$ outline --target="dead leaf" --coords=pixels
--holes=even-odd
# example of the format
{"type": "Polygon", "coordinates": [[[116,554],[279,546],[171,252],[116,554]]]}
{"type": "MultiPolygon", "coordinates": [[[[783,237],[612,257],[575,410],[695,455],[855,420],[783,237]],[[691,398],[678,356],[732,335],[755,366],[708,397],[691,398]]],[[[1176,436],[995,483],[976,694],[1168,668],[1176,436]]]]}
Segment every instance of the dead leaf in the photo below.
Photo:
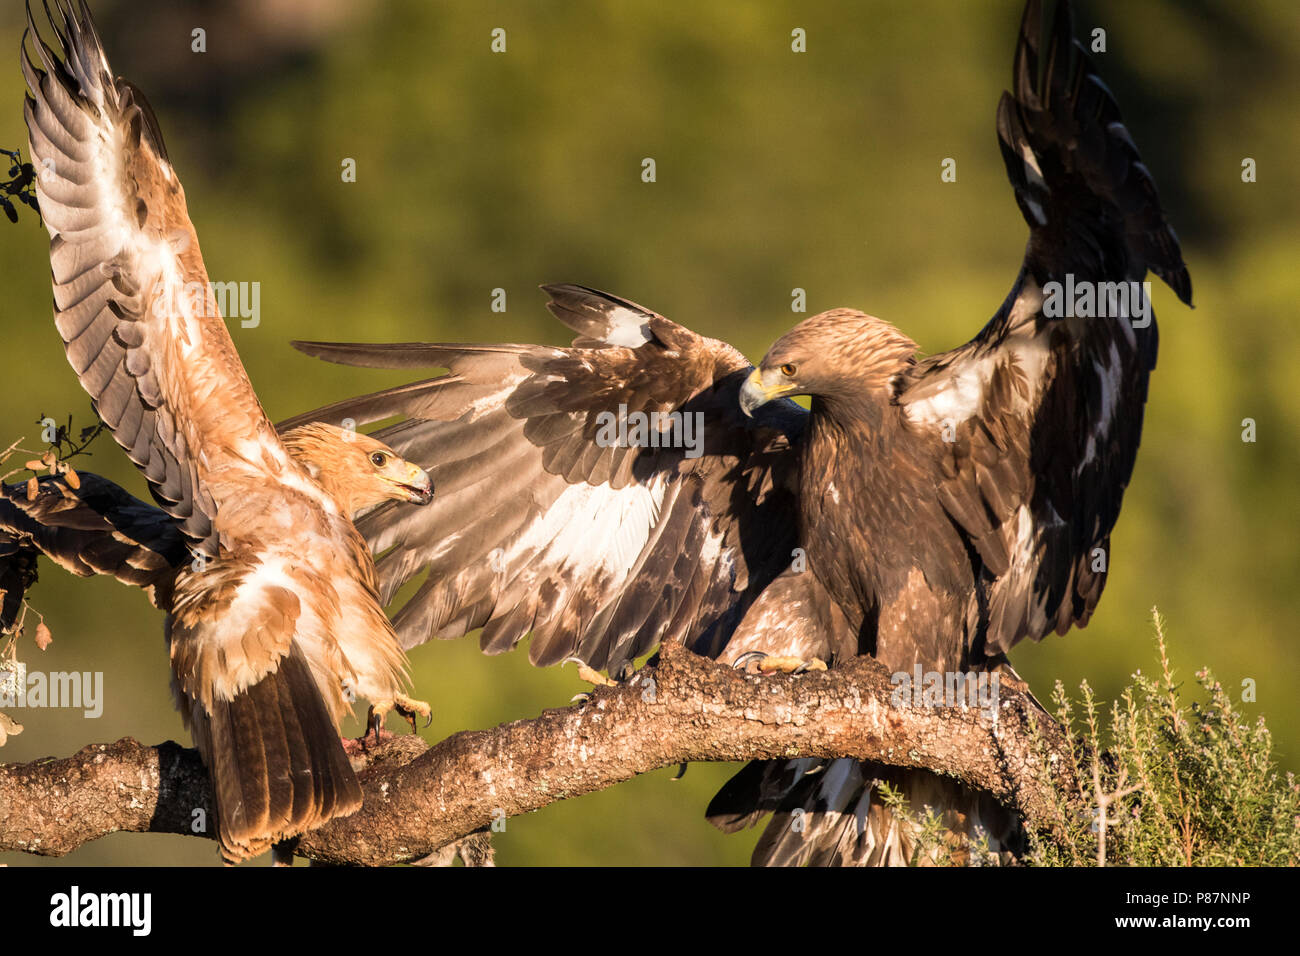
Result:
{"type": "Polygon", "coordinates": [[[26,462],[24,467],[28,470],[35,471],[43,470],[45,466],[42,461],[36,460],[30,460],[26,462]]]}
{"type": "Polygon", "coordinates": [[[65,479],[68,485],[74,489],[79,489],[81,484],[80,479],[76,471],[70,466],[66,466],[65,479]]]}
{"type": "Polygon", "coordinates": [[[53,640],[51,631],[43,621],[38,623],[34,636],[34,640],[39,649],[43,651],[51,644],[53,640]]]}
{"type": "Polygon", "coordinates": [[[37,477],[31,477],[26,484],[26,496],[28,501],[34,501],[38,495],[39,491],[39,483],[37,477]]]}
{"type": "Polygon", "coordinates": [[[23,730],[23,726],[15,722],[4,713],[0,711],[0,747],[6,743],[8,737],[20,734],[23,730]]]}

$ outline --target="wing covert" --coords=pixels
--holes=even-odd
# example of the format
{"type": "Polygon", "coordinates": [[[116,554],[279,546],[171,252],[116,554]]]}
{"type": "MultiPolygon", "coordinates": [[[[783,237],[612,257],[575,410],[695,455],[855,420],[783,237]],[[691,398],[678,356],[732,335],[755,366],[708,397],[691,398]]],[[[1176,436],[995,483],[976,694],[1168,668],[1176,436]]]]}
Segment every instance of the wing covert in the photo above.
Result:
{"type": "Polygon", "coordinates": [[[444,367],[446,375],[325,407],[281,425],[352,418],[359,426],[394,416],[403,419],[374,435],[428,470],[439,491],[433,504],[421,510],[380,507],[357,522],[376,554],[384,601],[418,578],[418,587],[393,616],[404,647],[482,627],[481,645],[489,654],[508,650],[531,631],[531,660],[550,665],[574,654],[595,667],[618,665],[669,639],[688,640],[733,625],[746,604],[789,562],[795,533],[792,441],[797,441],[804,412],[792,403],[775,406],[760,424],[739,412],[738,389],[752,366],[737,352],[625,300],[576,286],[547,286],[552,312],[579,334],[572,347],[416,345],[380,346],[295,343],[300,350],[328,360],[375,367],[444,367]]]}

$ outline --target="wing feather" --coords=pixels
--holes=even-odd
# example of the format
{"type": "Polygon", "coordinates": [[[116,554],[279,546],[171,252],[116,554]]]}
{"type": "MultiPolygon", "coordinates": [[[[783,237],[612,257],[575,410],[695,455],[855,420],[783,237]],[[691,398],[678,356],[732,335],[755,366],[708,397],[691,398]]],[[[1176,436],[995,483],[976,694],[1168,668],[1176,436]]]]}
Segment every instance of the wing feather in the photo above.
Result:
{"type": "Polygon", "coordinates": [[[1059,314],[1047,299],[1086,284],[1143,282],[1149,270],[1162,278],[1190,305],[1191,281],[1151,178],[1120,118],[1118,107],[1073,34],[1068,3],[1059,3],[1044,40],[1041,3],[1031,0],[1026,7],[1013,67],[1013,93],[1002,94],[996,126],[1010,181],[1031,233],[1020,273],[1004,305],[970,344],[920,362],[897,383],[897,401],[911,425],[932,432],[943,460],[939,496],[949,516],[970,540],[982,564],[988,654],[1004,651],[1026,636],[1036,640],[1087,622],[1099,598],[1109,563],[1109,538],[1135,461],[1150,373],[1155,365],[1158,341],[1154,315],[1091,317],[1059,314]]]}
{"type": "Polygon", "coordinates": [[[9,565],[20,551],[41,552],[67,570],[80,576],[110,574],[124,583],[141,587],[158,608],[170,608],[172,583],[177,567],[189,559],[184,538],[167,513],[130,495],[114,483],[92,473],[81,472],[78,488],[72,488],[64,478],[45,477],[39,481],[37,495],[28,501],[25,485],[0,485],[0,563],[9,565]]]}
{"type": "Polygon", "coordinates": [[[264,454],[284,464],[288,460],[245,375],[212,294],[180,183],[170,163],[157,123],[141,92],[113,75],[88,10],[59,1],[48,14],[58,53],[40,36],[29,7],[21,61],[29,92],[24,104],[41,213],[50,233],[55,319],[71,365],[116,439],[143,473],[156,500],[198,547],[215,555],[213,469],[255,471],[264,454]]]}
{"type": "Polygon", "coordinates": [[[688,330],[634,303],[578,286],[547,286],[552,312],[579,334],[572,347],[414,344],[378,345],[294,343],[303,352],[340,363],[389,368],[446,367],[448,375],[339,403],[281,424],[282,429],[308,420],[353,418],[359,425],[397,415],[403,420],[374,434],[405,457],[427,467],[440,493],[423,509],[378,508],[357,523],[375,552],[384,601],[415,580],[421,584],[393,615],[404,647],[482,627],[481,645],[489,654],[508,650],[531,631],[530,659],[546,665],[575,655],[600,668],[643,654],[664,639],[694,640],[750,599],[789,562],[794,534],[793,471],[798,466],[789,441],[800,433],[804,412],[789,402],[774,406],[769,420],[753,424],[739,411],[738,390],[751,365],[731,347],[688,330]],[[637,412],[702,415],[704,444],[699,457],[687,457],[684,447],[625,447],[601,437],[610,416],[637,412]]]}

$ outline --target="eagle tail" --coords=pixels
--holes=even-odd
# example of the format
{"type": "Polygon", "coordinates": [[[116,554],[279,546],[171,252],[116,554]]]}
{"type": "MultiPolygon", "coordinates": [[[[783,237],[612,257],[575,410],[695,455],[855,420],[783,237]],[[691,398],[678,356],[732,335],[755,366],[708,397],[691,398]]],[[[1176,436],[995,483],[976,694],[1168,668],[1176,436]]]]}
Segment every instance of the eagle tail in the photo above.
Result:
{"type": "Polygon", "coordinates": [[[190,700],[191,727],[210,774],[216,799],[218,833],[223,858],[232,864],[263,853],[275,843],[321,825],[333,817],[349,815],[362,805],[361,789],[306,661],[297,646],[264,678],[228,700],[213,699],[210,715],[198,700],[190,700]]]}
{"type": "Polygon", "coordinates": [[[726,833],[756,825],[769,812],[773,814],[754,851],[751,863],[756,866],[906,866],[934,862],[937,849],[922,842],[913,819],[901,818],[885,800],[880,788],[885,784],[904,798],[911,818],[924,815],[927,807],[938,816],[946,832],[945,843],[953,862],[970,862],[973,839],[987,838],[988,851],[1002,860],[1018,856],[1024,852],[1024,837],[1019,818],[987,795],[965,788],[953,780],[922,771],[912,771],[848,759],[805,759],[790,761],[755,761],[747,765],[717,793],[707,811],[708,820],[726,833]]]}

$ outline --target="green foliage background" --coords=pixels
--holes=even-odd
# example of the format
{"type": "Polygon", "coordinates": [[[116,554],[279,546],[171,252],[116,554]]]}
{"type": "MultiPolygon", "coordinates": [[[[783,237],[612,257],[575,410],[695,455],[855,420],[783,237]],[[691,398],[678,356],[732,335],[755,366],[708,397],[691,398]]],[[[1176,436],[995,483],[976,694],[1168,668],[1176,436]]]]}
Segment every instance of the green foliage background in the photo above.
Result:
{"type": "MultiPolygon", "coordinates": [[[[801,316],[790,313],[791,288],[807,289],[809,312],[851,305],[892,320],[933,352],[965,342],[997,307],[1015,275],[1027,233],[1006,183],[992,125],[996,100],[1009,81],[1019,0],[979,3],[590,3],[273,0],[259,4],[101,0],[95,7],[114,68],[143,88],[157,111],[214,279],[261,282],[261,326],[230,331],[273,419],[402,378],[323,365],[289,350],[288,339],[565,342],[535,285],[571,280],[617,292],[758,356],[801,316]],[[490,53],[490,30],[506,28],[508,52],[490,53]],[[192,28],[206,28],[208,53],[190,52],[192,28]],[[807,30],[808,53],[790,52],[792,28],[807,30]],[[357,159],[358,182],[340,182],[342,158],[357,159]],[[508,312],[490,312],[490,291],[507,289],[508,312]],[[944,157],[957,159],[957,183],[939,182],[944,157]],[[640,181],[641,158],[656,159],[658,182],[640,181]]],[[[1108,592],[1088,629],[1016,649],[1013,662],[1039,691],[1086,677],[1104,700],[1149,660],[1148,609],[1157,603],[1169,620],[1174,665],[1185,676],[1208,663],[1236,697],[1245,678],[1258,687],[1242,714],[1267,713],[1283,766],[1297,768],[1299,662],[1295,653],[1300,406],[1296,397],[1300,242],[1300,11],[1288,0],[1154,0],[1136,4],[1092,2],[1075,15],[1079,33],[1103,26],[1109,51],[1099,60],[1180,234],[1196,288],[1194,312],[1157,285],[1162,340],[1141,453],[1115,536],[1108,592]],[[1241,183],[1241,160],[1255,158],[1259,182],[1241,183]],[[1258,422],[1258,442],[1240,440],[1245,417],[1258,422]]],[[[32,669],[104,671],[106,711],[94,722],[66,710],[15,712],[27,731],[3,748],[4,761],[26,760],[128,735],[150,742],[184,735],[171,706],[159,613],[111,580],[76,581],[48,566],[32,596],[56,637],[48,651],[21,647],[32,669]]],[[[678,783],[666,771],[514,821],[495,839],[500,863],[709,864],[745,862],[754,837],[722,837],[702,820],[704,803],[732,768],[696,766],[678,783]]],[[[0,307],[0,438],[36,440],[39,414],[90,416],[51,323],[45,236],[31,215],[0,232],[5,294],[0,307]]],[[[536,671],[521,653],[485,659],[470,640],[426,646],[413,653],[417,693],[435,704],[429,740],[562,706],[581,687],[572,669],[536,671]]],[[[216,863],[212,844],[165,836],[115,835],[71,856],[78,863],[216,863]]],[[[12,51],[0,82],[0,146],[23,146],[18,3],[0,13],[0,51],[12,51]]],[[[143,483],[111,442],[81,463],[144,494],[143,483]]]]}

